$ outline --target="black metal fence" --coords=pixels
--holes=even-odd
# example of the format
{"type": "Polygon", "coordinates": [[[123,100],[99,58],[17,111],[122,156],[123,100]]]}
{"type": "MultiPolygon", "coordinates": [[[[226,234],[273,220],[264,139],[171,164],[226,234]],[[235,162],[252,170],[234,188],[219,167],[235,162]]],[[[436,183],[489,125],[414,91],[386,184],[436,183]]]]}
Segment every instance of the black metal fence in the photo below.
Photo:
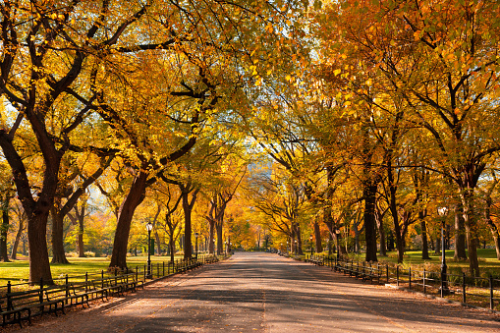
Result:
{"type": "Polygon", "coordinates": [[[324,265],[329,267],[333,270],[381,284],[391,284],[400,287],[418,291],[428,294],[436,294],[462,303],[468,305],[485,307],[489,305],[490,310],[500,310],[500,280],[490,275],[489,278],[468,276],[464,273],[460,274],[446,274],[444,281],[441,277],[441,272],[437,271],[412,269],[411,267],[402,267],[398,265],[365,262],[342,258],[339,259],[326,256],[316,256],[309,259],[308,261],[317,263],[320,262],[324,265]],[[442,294],[441,292],[442,288],[448,292],[442,294]]]}
{"type": "Polygon", "coordinates": [[[41,315],[52,311],[57,314],[57,305],[64,312],[64,306],[88,303],[88,299],[104,299],[104,295],[123,294],[123,292],[143,285],[147,282],[191,269],[204,264],[215,262],[227,258],[227,254],[220,256],[206,256],[190,260],[180,260],[152,263],[148,270],[147,265],[136,266],[127,270],[111,269],[72,275],[67,274],[53,279],[53,284],[47,287],[45,281],[14,283],[9,282],[4,286],[0,286],[0,316],[2,316],[2,326],[16,322],[20,324],[22,319],[30,320],[33,315],[30,310],[28,315],[21,314],[28,309],[36,309],[35,315],[41,315]],[[52,305],[56,306],[56,311],[54,312],[52,305]]]}

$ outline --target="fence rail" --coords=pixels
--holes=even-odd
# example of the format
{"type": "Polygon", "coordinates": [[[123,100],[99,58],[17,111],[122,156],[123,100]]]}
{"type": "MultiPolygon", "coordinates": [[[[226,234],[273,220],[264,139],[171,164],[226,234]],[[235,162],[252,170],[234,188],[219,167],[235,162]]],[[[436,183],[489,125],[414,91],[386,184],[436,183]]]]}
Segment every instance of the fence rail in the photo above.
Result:
{"type": "Polygon", "coordinates": [[[106,298],[110,295],[123,295],[124,291],[133,290],[144,285],[145,283],[177,273],[181,273],[204,264],[216,262],[227,258],[226,254],[221,256],[212,256],[189,260],[178,260],[151,264],[150,269],[146,265],[136,266],[134,268],[125,270],[111,269],[107,271],[87,272],[83,274],[67,275],[52,279],[54,284],[48,285],[42,280],[35,282],[26,282],[13,284],[9,280],[6,286],[0,287],[0,314],[2,318],[2,326],[9,324],[17,323],[21,325],[23,320],[30,320],[33,316],[60,312],[64,313],[64,307],[89,304],[89,299],[106,298]]]}
{"type": "Polygon", "coordinates": [[[342,258],[334,258],[327,256],[312,256],[306,261],[327,266],[333,270],[346,274],[374,282],[394,285],[412,290],[416,290],[428,294],[437,294],[441,297],[455,300],[467,305],[478,306],[489,306],[490,310],[500,309],[500,279],[497,279],[490,275],[489,278],[468,276],[464,273],[460,274],[446,274],[443,281],[440,271],[419,270],[408,267],[395,266],[387,264],[365,262],[342,258]],[[441,294],[441,290],[446,291],[441,294]]]}

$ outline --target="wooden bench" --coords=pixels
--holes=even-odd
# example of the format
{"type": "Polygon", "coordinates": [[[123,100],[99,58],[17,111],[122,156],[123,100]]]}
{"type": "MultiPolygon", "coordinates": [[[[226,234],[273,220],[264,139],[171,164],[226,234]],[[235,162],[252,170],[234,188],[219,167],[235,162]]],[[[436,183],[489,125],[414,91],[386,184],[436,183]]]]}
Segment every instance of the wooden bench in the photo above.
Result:
{"type": "Polygon", "coordinates": [[[6,309],[0,308],[0,311],[2,315],[2,325],[5,326],[6,324],[17,323],[22,327],[22,320],[27,320],[31,323],[31,318],[38,315],[42,315],[45,313],[54,313],[57,317],[57,311],[61,311],[64,315],[64,299],[57,297],[57,294],[62,292],[60,286],[50,286],[34,290],[21,291],[8,293],[4,297],[6,300],[6,309]]]}
{"type": "Polygon", "coordinates": [[[67,305],[69,302],[69,306],[78,305],[82,305],[84,308],[86,303],[88,307],[90,307],[89,302],[89,295],[92,296],[93,292],[89,291],[88,284],[84,282],[82,283],[71,283],[66,286],[66,293],[64,298],[67,305]]]}
{"type": "Polygon", "coordinates": [[[319,266],[323,266],[324,264],[324,262],[322,258],[318,257],[316,257],[312,256],[311,258],[307,259],[307,261],[317,265],[319,266]]]}

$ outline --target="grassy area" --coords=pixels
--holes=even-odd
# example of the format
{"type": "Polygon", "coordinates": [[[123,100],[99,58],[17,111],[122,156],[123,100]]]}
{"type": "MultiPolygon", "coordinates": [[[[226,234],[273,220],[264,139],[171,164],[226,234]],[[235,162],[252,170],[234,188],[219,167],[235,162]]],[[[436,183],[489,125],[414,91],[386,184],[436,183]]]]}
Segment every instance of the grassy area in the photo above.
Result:
{"type": "MultiPolygon", "coordinates": [[[[110,261],[108,258],[98,257],[89,257],[87,258],[68,258],[71,264],[51,264],[51,270],[53,278],[63,277],[67,274],[70,275],[82,275],[87,272],[92,273],[98,272],[102,270],[106,271],[109,265],[110,261]]],[[[13,283],[17,283],[29,280],[29,265],[28,260],[17,260],[5,263],[0,261],[0,286],[6,285],[8,280],[13,283]]],[[[128,268],[133,268],[137,266],[144,266],[147,262],[147,256],[127,257],[128,268]]],[[[170,256],[151,256],[152,265],[155,267],[156,263],[160,263],[170,261],[170,256]]],[[[176,256],[175,259],[182,259],[184,256],[176,256]]],[[[201,253],[198,257],[202,257],[201,253]]]]}

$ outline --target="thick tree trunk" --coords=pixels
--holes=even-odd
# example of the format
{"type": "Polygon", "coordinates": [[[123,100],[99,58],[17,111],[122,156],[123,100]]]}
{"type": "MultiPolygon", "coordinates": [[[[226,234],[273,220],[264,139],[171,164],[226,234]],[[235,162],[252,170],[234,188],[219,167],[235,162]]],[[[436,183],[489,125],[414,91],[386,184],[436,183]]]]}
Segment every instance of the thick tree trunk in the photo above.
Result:
{"type": "Polygon", "coordinates": [[[135,177],[128,194],[120,207],[119,215],[113,246],[111,261],[109,267],[114,268],[126,269],[127,267],[126,259],[131,222],[135,211],[139,204],[144,200],[148,173],[141,172],[138,176],[135,177]]]}
{"type": "Polygon", "coordinates": [[[190,259],[192,256],[191,227],[192,207],[189,202],[189,192],[185,193],[183,191],[182,196],[182,204],[184,212],[185,220],[185,226],[184,230],[185,234],[184,241],[184,259],[190,259]]]}
{"type": "Polygon", "coordinates": [[[361,231],[358,229],[358,222],[354,223],[351,230],[354,230],[354,252],[359,254],[360,252],[360,244],[359,240],[361,231]]]}
{"type": "Polygon", "coordinates": [[[297,224],[296,223],[296,228],[297,246],[297,250],[299,255],[303,255],[302,244],[302,242],[300,230],[300,226],[297,224]]]}
{"type": "Polygon", "coordinates": [[[210,222],[209,220],[209,230],[208,247],[208,251],[210,255],[214,255],[215,251],[214,246],[215,226],[215,221],[211,220],[210,222]]]}
{"type": "Polygon", "coordinates": [[[387,256],[386,251],[386,238],[385,229],[383,223],[383,219],[381,215],[375,211],[376,213],[375,217],[376,219],[376,224],[378,229],[380,248],[380,256],[387,256]]]}
{"type": "Polygon", "coordinates": [[[85,257],[84,240],[84,226],[85,214],[86,204],[82,202],[81,211],[80,213],[78,210],[78,206],[75,207],[78,226],[78,243],[77,241],[79,256],[81,258],[85,257]]]}
{"type": "Polygon", "coordinates": [[[156,245],[156,254],[157,256],[161,256],[161,243],[159,235],[155,230],[155,234],[154,234],[157,247],[156,245]]]}
{"type": "Polygon", "coordinates": [[[422,259],[430,259],[428,249],[427,231],[426,226],[426,221],[423,219],[422,212],[419,212],[420,224],[421,228],[422,246],[422,259]]]}
{"type": "Polygon", "coordinates": [[[82,219],[80,220],[79,221],[78,243],[78,247],[79,257],[83,258],[84,256],[85,258],[84,239],[84,226],[83,219],[82,219]]]}
{"type": "Polygon", "coordinates": [[[438,255],[441,254],[441,243],[440,234],[436,235],[434,250],[434,254],[438,255]]]}
{"type": "Polygon", "coordinates": [[[170,261],[172,262],[174,261],[175,251],[175,243],[173,230],[169,236],[169,241],[170,257],[170,261]]]}
{"type": "Polygon", "coordinates": [[[48,210],[47,213],[34,216],[28,217],[28,238],[29,252],[30,274],[30,283],[39,283],[41,278],[45,284],[53,284],[51,273],[46,240],[46,231],[48,214],[48,210]]]}
{"type": "Polygon", "coordinates": [[[375,207],[377,186],[375,185],[365,183],[363,190],[363,197],[365,202],[364,213],[365,234],[366,240],[366,252],[365,261],[370,262],[377,262],[377,247],[375,225],[375,207]]]}
{"type": "Polygon", "coordinates": [[[466,243],[465,224],[463,214],[463,207],[461,203],[457,203],[454,210],[455,216],[455,247],[454,260],[467,260],[466,247],[466,243]]]}
{"type": "Polygon", "coordinates": [[[5,197],[2,203],[2,224],[0,228],[0,260],[4,262],[8,262],[10,261],[8,256],[7,241],[9,225],[10,221],[9,220],[9,207],[10,197],[8,193],[4,193],[5,197]]]}
{"type": "Polygon", "coordinates": [[[60,202],[57,202],[57,198],[54,206],[51,210],[52,220],[52,235],[51,239],[52,243],[52,253],[53,255],[51,263],[67,264],[69,263],[65,255],[64,244],[64,227],[63,218],[59,211],[59,206],[60,202]]]}
{"type": "Polygon", "coordinates": [[[218,223],[216,228],[217,234],[217,255],[221,255],[223,252],[223,244],[222,223],[218,223]]]}
{"type": "Polygon", "coordinates": [[[472,199],[472,193],[473,189],[469,188],[467,189],[463,189],[462,192],[463,213],[466,235],[467,245],[469,257],[469,264],[470,272],[473,276],[478,277],[479,275],[479,264],[477,256],[477,246],[478,242],[477,237],[477,226],[473,216],[474,216],[472,199]]]}
{"type": "Polygon", "coordinates": [[[19,226],[18,230],[16,234],[15,240],[12,247],[11,258],[12,260],[16,260],[17,258],[18,247],[21,239],[22,234],[24,230],[24,222],[21,218],[19,221],[19,226]]]}
{"type": "Polygon", "coordinates": [[[321,253],[322,251],[322,242],[321,238],[320,227],[316,219],[314,225],[315,243],[316,253],[321,253]]]}

